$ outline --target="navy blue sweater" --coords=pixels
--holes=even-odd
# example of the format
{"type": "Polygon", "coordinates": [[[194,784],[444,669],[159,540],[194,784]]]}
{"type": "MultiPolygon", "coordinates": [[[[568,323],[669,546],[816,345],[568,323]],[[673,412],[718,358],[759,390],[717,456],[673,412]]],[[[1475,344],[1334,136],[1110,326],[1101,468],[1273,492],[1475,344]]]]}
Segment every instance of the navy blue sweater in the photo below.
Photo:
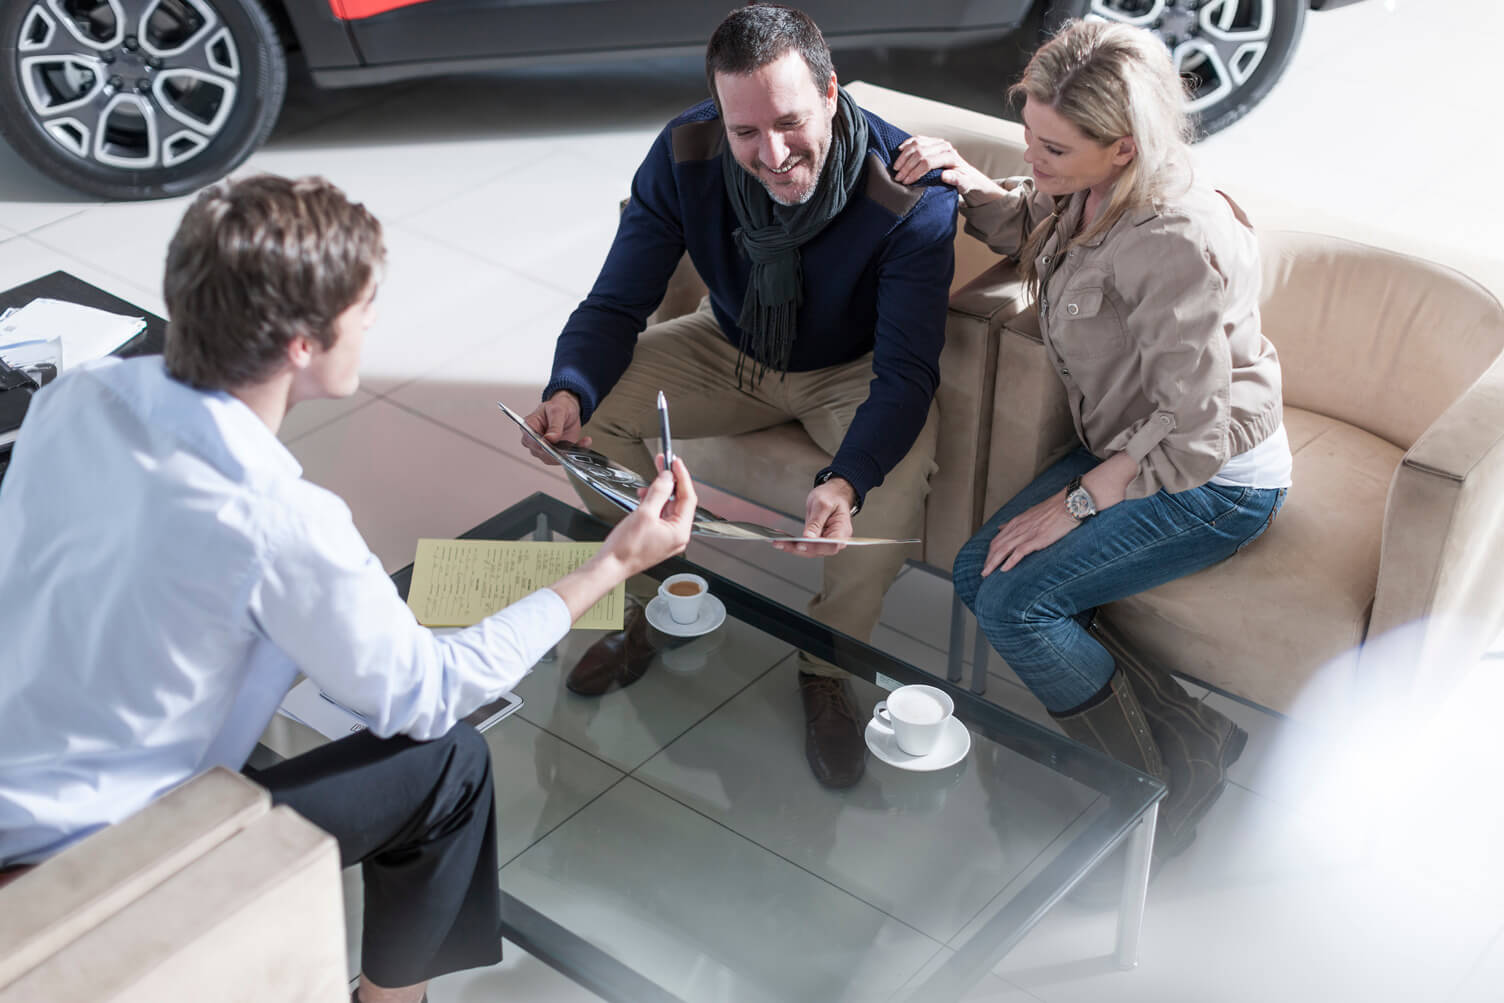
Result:
{"type": "MultiPolygon", "coordinates": [[[[842,212],[801,249],[804,287],[789,371],[808,371],[851,361],[872,350],[875,378],[829,468],[852,484],[860,500],[906,455],[922,428],[937,385],[953,256],[957,196],[932,173],[920,186],[909,188],[892,180],[890,166],[897,147],[908,135],[866,111],[869,124],[868,171],[842,212]]],[[[728,340],[741,347],[743,335],[737,323],[751,267],[732,240],[737,222],[725,189],[721,157],[730,155],[718,112],[708,99],[677,117],[661,132],[637,174],[612,247],[591,293],[573,313],[559,339],[545,399],[562,388],[579,396],[585,422],[629,365],[637,337],[664,294],[670,276],[685,251],[707,288],[715,315],[728,340]]]]}

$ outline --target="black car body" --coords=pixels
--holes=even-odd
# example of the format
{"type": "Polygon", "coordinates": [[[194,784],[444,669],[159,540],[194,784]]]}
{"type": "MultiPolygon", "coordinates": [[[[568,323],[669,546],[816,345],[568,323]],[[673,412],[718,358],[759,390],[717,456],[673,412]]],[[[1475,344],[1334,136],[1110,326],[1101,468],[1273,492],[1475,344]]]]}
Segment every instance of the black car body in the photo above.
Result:
{"type": "MultiPolygon", "coordinates": [[[[111,198],[152,198],[186,193],[234,169],[269,136],[285,93],[288,49],[299,49],[316,85],[335,87],[546,62],[633,58],[698,51],[731,4],[726,0],[283,0],[7,0],[0,9],[0,129],[22,155],[48,175],[81,190],[111,198]]],[[[1356,0],[914,0],[804,0],[802,6],[819,24],[833,49],[879,46],[935,49],[1005,39],[1024,27],[1041,35],[1067,17],[1088,16],[1142,25],[1166,42],[1192,86],[1191,107],[1206,133],[1234,122],[1268,92],[1292,56],[1307,10],[1341,6],[1356,0]]]]}

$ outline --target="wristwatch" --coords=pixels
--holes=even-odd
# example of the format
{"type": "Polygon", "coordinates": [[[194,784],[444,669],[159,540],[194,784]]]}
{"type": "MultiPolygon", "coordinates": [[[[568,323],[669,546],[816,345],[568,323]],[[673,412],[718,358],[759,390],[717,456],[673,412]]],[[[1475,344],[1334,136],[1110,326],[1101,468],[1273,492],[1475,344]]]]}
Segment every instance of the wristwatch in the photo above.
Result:
{"type": "Polygon", "coordinates": [[[1068,483],[1065,501],[1066,511],[1079,523],[1098,515],[1095,504],[1090,494],[1083,485],[1081,476],[1076,476],[1068,483]]]}
{"type": "MultiPolygon", "coordinates": [[[[834,477],[839,476],[834,470],[825,470],[816,476],[814,480],[814,486],[817,487],[824,484],[834,477]]],[[[854,517],[860,511],[862,500],[857,496],[853,486],[853,492],[854,498],[850,510],[850,516],[854,517]]]]}

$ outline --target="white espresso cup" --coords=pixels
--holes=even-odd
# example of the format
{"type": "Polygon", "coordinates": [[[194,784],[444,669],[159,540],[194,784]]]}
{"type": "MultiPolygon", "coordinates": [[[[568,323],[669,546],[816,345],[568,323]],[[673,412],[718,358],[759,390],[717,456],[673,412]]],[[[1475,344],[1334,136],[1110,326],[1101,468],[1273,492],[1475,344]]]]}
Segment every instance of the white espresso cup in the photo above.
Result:
{"type": "Polygon", "coordinates": [[[904,753],[915,756],[927,755],[934,750],[954,709],[953,701],[943,690],[927,685],[905,685],[894,690],[874,708],[874,719],[876,726],[893,734],[899,747],[904,753]]]}
{"type": "Polygon", "coordinates": [[[681,624],[692,624],[699,618],[704,601],[708,593],[708,582],[701,576],[685,573],[673,575],[663,580],[658,593],[667,605],[669,617],[675,622],[681,624]]]}

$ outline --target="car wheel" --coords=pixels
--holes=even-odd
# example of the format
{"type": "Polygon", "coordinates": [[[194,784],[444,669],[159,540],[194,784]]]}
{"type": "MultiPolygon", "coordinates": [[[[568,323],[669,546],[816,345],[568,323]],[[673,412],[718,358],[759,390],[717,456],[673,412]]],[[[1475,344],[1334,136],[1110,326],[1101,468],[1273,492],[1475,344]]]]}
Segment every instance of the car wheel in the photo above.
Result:
{"type": "Polygon", "coordinates": [[[274,24],[255,0],[5,0],[0,16],[0,129],[19,153],[48,176],[84,192],[112,199],[164,198],[193,191],[233,170],[268,137],[286,90],[286,62],[274,24]]]}
{"type": "Polygon", "coordinates": [[[1269,93],[1290,61],[1302,31],[1309,0],[1054,0],[1046,14],[1045,28],[1052,31],[1068,16],[1124,23],[1148,29],[1164,42],[1191,91],[1188,105],[1201,136],[1217,132],[1241,118],[1269,93]]]}

